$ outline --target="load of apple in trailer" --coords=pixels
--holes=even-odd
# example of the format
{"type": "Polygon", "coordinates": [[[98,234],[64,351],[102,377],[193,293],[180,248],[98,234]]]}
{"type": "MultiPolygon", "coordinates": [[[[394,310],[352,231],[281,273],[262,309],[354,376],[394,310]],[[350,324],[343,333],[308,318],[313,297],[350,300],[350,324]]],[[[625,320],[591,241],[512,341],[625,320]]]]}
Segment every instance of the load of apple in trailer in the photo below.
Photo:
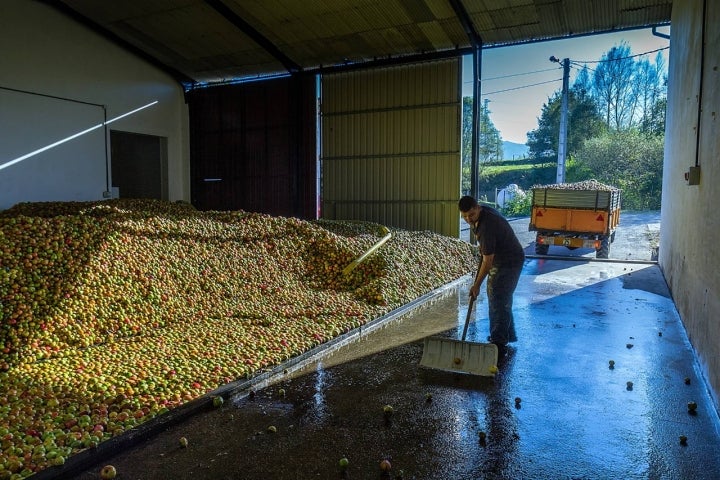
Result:
{"type": "Polygon", "coordinates": [[[615,233],[620,221],[620,202],[621,192],[618,188],[603,184],[595,180],[587,181],[536,186],[532,188],[532,209],[529,230],[537,232],[535,247],[536,254],[547,255],[551,245],[566,247],[570,249],[581,248],[593,248],[596,252],[596,258],[609,258],[610,244],[614,241],[615,233]]]}

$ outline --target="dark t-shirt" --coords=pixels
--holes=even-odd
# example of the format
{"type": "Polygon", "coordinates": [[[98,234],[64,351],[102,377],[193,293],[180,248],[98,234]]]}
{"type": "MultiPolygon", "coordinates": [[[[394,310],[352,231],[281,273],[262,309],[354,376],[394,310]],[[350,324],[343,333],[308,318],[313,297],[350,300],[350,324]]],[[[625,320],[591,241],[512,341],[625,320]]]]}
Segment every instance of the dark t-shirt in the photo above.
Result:
{"type": "Polygon", "coordinates": [[[495,255],[493,264],[499,266],[517,265],[523,263],[524,259],[524,251],[512,228],[506,219],[495,209],[483,205],[478,222],[474,226],[474,232],[478,241],[480,252],[484,255],[495,255]]]}

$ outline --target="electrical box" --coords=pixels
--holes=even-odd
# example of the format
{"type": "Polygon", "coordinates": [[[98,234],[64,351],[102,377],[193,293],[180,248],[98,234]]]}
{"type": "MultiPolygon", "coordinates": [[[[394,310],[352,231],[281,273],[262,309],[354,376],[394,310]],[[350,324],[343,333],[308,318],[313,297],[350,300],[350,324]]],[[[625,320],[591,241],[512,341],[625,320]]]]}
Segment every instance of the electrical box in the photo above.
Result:
{"type": "Polygon", "coordinates": [[[688,183],[688,185],[700,185],[700,166],[691,166],[688,172],[685,173],[685,179],[688,183]]]}

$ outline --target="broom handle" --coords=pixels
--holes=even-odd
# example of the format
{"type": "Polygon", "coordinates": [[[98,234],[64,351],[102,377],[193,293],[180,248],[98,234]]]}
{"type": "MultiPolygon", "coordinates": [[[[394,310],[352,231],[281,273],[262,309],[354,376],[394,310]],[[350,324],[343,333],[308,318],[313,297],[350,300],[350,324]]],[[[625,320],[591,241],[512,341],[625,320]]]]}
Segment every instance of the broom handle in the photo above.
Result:
{"type": "Polygon", "coordinates": [[[468,307],[467,315],[465,321],[462,337],[461,341],[465,341],[468,329],[470,317],[472,312],[472,308],[475,300],[475,297],[471,297],[470,300],[468,307]]]}
{"type": "MultiPolygon", "coordinates": [[[[461,341],[465,341],[469,324],[470,317],[472,312],[472,308],[475,301],[476,297],[471,296],[465,321],[462,337],[461,341]]],[[[477,279],[477,275],[479,275],[482,262],[482,255],[479,261],[478,270],[475,279],[477,279]]],[[[478,296],[480,293],[478,291],[478,296]]]]}

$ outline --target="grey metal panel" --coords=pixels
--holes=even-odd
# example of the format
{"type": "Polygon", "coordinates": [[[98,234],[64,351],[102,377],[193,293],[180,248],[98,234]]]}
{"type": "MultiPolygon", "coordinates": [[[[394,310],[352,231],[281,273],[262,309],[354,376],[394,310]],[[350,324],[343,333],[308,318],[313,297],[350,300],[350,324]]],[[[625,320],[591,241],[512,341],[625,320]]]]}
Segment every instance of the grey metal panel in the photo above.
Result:
{"type": "Polygon", "coordinates": [[[459,230],[456,204],[460,188],[460,119],[459,60],[452,60],[383,69],[352,72],[324,76],[322,83],[322,209],[324,218],[374,221],[388,226],[414,230],[429,230],[456,237],[459,230]]]}

